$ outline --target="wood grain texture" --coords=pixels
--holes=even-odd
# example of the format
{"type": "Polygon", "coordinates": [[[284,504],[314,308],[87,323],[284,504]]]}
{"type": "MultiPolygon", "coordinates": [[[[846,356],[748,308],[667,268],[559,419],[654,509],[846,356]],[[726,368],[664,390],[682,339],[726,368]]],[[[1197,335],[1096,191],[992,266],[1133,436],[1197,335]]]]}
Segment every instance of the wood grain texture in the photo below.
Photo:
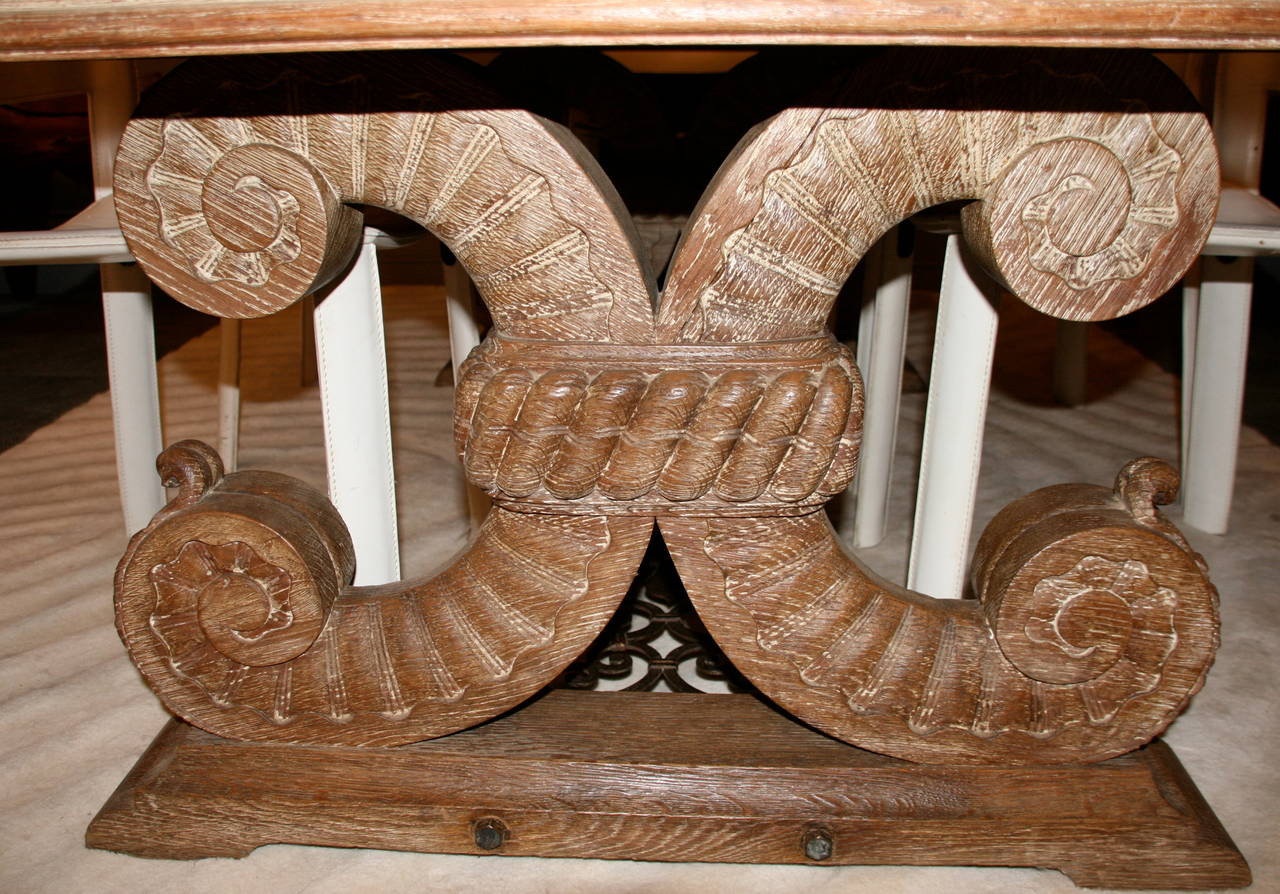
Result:
{"type": "Polygon", "coordinates": [[[863,385],[849,350],[826,334],[816,338],[733,346],[532,344],[492,336],[474,353],[463,368],[455,409],[457,447],[469,480],[509,508],[529,512],[635,514],[793,515],[810,512],[844,489],[852,478],[860,435],[863,385]]]}
{"type": "Polygon", "coordinates": [[[961,0],[943,5],[927,0],[811,0],[782,4],[765,0],[713,4],[676,0],[579,0],[549,4],[538,0],[460,0],[439,4],[381,0],[259,0],[211,6],[186,0],[23,0],[5,5],[6,28],[0,34],[0,59],[174,56],[280,51],[553,45],[768,44],[772,43],[929,44],[1223,48],[1280,47],[1280,25],[1271,0],[1115,0],[1008,2],[997,0],[961,0]]]}
{"type": "Polygon", "coordinates": [[[1216,214],[1218,172],[1212,135],[1189,93],[1149,56],[1120,54],[937,51],[926,56],[897,50],[859,67],[813,101],[774,116],[743,139],[705,192],[669,271],[658,324],[660,338],[712,343],[810,336],[823,330],[838,290],[869,246],[890,227],[918,211],[946,202],[971,200],[962,213],[966,237],[990,268],[1018,296],[1041,311],[1067,319],[1094,320],[1128,314],[1166,292],[1200,250],[1216,214]]]}
{"type": "Polygon", "coordinates": [[[489,91],[459,62],[436,56],[346,54],[209,60],[181,68],[150,92],[128,126],[117,157],[114,197],[131,250],[161,287],[198,309],[231,318],[258,316],[281,309],[322,285],[346,264],[359,232],[359,216],[344,203],[380,206],[405,216],[435,232],[466,266],[501,331],[523,338],[627,341],[645,337],[651,330],[652,283],[637,260],[631,234],[621,221],[619,199],[593,159],[565,129],[508,105],[489,91]]]}
{"type": "MultiPolygon", "coordinates": [[[[656,517],[706,626],[756,686],[807,722],[857,745],[919,762],[1033,764],[1104,760],[1150,741],[1198,691],[1217,646],[1216,595],[1196,557],[1154,507],[1176,489],[1176,474],[1154,460],[1130,465],[1114,490],[1081,486],[1037,492],[997,517],[976,562],[981,602],[941,602],[887,585],[844,556],[819,508],[853,476],[861,424],[861,380],[851,357],[825,330],[837,292],[867,247],[905,216],[940,202],[966,199],[965,230],[979,252],[1029,304],[1070,319],[1101,319],[1135,310],[1167,288],[1196,256],[1212,222],[1218,174],[1209,126],[1170,72],[1145,56],[951,51],[908,56],[897,50],[842,74],[817,102],[776,115],[746,136],[709,187],[680,243],[660,299],[610,184],[568,133],[489,94],[464,70],[422,55],[199,60],[164,83],[130,125],[119,153],[116,188],[120,222],[143,267],[179,300],[225,317],[272,313],[316,287],[349,249],[354,202],[390,208],[435,231],[466,265],[494,319],[494,332],[460,372],[455,438],[468,478],[498,503],[478,542],[435,581],[366,592],[347,590],[342,567],[321,575],[328,517],[298,525],[288,512],[292,484],[235,477],[263,508],[212,484],[161,514],[125,559],[117,586],[120,629],[144,675],[181,716],[226,735],[270,740],[386,744],[448,733],[518,702],[571,658],[619,600],[656,517]],[[302,589],[285,610],[285,575],[302,589]]],[[[188,477],[213,478],[214,459],[197,458],[188,477]]]]}
{"type": "Polygon", "coordinates": [[[161,456],[170,481],[182,485],[177,497],[132,541],[116,572],[117,626],[136,666],[171,711],[223,736],[264,741],[391,745],[446,734],[493,717],[541,689],[586,647],[617,609],[650,536],[649,518],[523,517],[499,509],[491,513],[475,541],[448,567],[430,579],[372,587],[351,587],[354,562],[349,535],[326,498],[285,475],[245,471],[222,477],[215,453],[200,442],[181,442],[161,456]]]}
{"type": "Polygon", "coordinates": [[[967,864],[1058,868],[1080,884],[1105,887],[1218,888],[1248,885],[1249,869],[1167,747],[1158,742],[1132,755],[1085,767],[920,767],[842,745],[803,727],[748,696],[552,692],[516,713],[476,729],[427,743],[391,749],[312,748],[227,742],[175,721],[165,730],[95,819],[86,836],[90,846],[155,857],[243,856],[263,844],[282,842],[448,852],[689,861],[816,863],[804,851],[805,838],[821,833],[831,846],[824,864],[967,864]],[[478,847],[476,828],[499,823],[507,833],[496,849],[478,847]]]}
{"type": "Polygon", "coordinates": [[[1217,595],[1195,556],[1163,520],[1150,525],[1124,509],[1132,476],[1153,464],[1141,460],[1127,469],[1117,492],[1077,484],[1045,489],[1016,501],[997,516],[983,536],[974,567],[978,600],[935,600],[882,581],[844,553],[823,514],[783,520],[663,519],[660,527],[701,617],[734,664],[785,709],[832,735],[882,753],[926,763],[1054,763],[1099,760],[1130,751],[1162,731],[1200,687],[1218,644],[1217,595]]]}

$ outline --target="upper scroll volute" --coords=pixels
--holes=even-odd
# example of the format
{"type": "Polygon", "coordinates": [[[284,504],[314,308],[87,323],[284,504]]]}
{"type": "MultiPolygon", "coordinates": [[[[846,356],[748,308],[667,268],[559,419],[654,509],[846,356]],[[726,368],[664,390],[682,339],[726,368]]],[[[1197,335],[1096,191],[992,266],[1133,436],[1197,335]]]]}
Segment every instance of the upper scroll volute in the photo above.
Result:
{"type": "Polygon", "coordinates": [[[1208,125],[1174,75],[1147,55],[1046,52],[922,52],[901,50],[859,66],[811,106],[787,109],[745,137],[707,189],[672,266],[654,335],[654,286],[636,251],[627,214],[600,168],[566,130],[495,99],[450,60],[417,54],[310,56],[197,61],[162,83],[129,126],[118,157],[116,199],[123,231],[144,267],[167,290],[200,309],[226,316],[254,316],[284,307],[341,271],[360,232],[354,203],[388,207],[428,227],[455,251],[475,280],[502,334],[526,338],[627,343],[732,342],[815,336],[822,331],[835,295],[868,246],[890,225],[932,204],[977,199],[963,214],[968,239],[995,274],[1026,302],[1067,319],[1102,319],[1128,313],[1152,300],[1174,283],[1202,246],[1216,211],[1217,161],[1208,125]]]}
{"type": "Polygon", "coordinates": [[[566,130],[489,95],[460,63],[422,54],[344,54],[197,60],[184,66],[155,88],[131,121],[118,154],[115,195],[121,225],[135,255],[161,287],[198,309],[223,316],[250,317],[277,311],[325,283],[345,267],[360,235],[361,217],[351,204],[390,208],[431,230],[464,261],[502,333],[518,337],[629,342],[648,340],[652,327],[653,285],[637,258],[628,220],[611,185],[590,156],[566,130]]]}
{"type": "Polygon", "coordinates": [[[705,193],[670,272],[659,318],[659,339],[717,342],[809,336],[823,329],[836,294],[863,253],[887,228],[922,209],[945,202],[975,200],[962,214],[967,238],[994,274],[1036,309],[1067,319],[1095,320],[1124,315],[1154,300],[1175,283],[1199,252],[1216,214],[1218,179],[1215,148],[1207,121],[1176,77],[1149,55],[1051,51],[896,51],[858,67],[811,104],[781,112],[744,138],[705,193]]]}

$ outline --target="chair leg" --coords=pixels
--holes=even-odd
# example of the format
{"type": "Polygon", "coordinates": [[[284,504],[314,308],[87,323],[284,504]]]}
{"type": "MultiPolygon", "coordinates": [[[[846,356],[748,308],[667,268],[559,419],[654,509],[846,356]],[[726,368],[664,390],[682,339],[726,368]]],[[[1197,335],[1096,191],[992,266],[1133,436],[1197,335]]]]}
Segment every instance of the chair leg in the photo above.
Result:
{"type": "Polygon", "coordinates": [[[113,265],[101,266],[101,272],[110,392],[114,425],[118,480],[126,530],[130,533],[140,530],[165,503],[165,491],[156,474],[155,461],[162,449],[153,315],[149,280],[137,266],[113,265]]]}
{"type": "Polygon", "coordinates": [[[220,324],[220,359],[218,381],[218,405],[219,409],[218,436],[218,451],[228,472],[238,469],[238,446],[241,404],[240,383],[241,349],[241,321],[237,319],[221,319],[220,324]]]}
{"type": "Polygon", "coordinates": [[[1208,533],[1223,534],[1227,530],[1233,489],[1241,423],[1254,264],[1252,258],[1223,259],[1207,257],[1203,260],[1201,289],[1192,363],[1191,403],[1185,449],[1183,500],[1185,522],[1208,533]]]}
{"type": "Polygon", "coordinates": [[[961,597],[976,495],[997,325],[998,294],[985,278],[981,287],[972,275],[961,250],[960,236],[948,236],[928,397],[922,457],[908,575],[907,587],[940,598],[961,597]]]}
{"type": "Polygon", "coordinates": [[[1056,327],[1053,363],[1053,395],[1060,404],[1069,407],[1077,407],[1084,404],[1086,398],[1088,333],[1090,324],[1086,322],[1059,320],[1056,327]]]}
{"type": "Polygon", "coordinates": [[[299,301],[300,309],[300,352],[299,383],[303,388],[317,385],[318,377],[316,354],[314,317],[315,313],[315,294],[308,294],[299,301]]]}
{"type": "MultiPolygon", "coordinates": [[[[165,503],[165,492],[155,472],[155,461],[162,448],[153,317],[150,282],[138,267],[112,264],[100,267],[118,476],[125,526],[129,533],[142,529],[165,503]]],[[[122,61],[84,62],[90,82],[89,100],[90,140],[95,200],[110,194],[115,145],[132,110],[136,94],[131,63],[122,61]]]]}
{"type": "Polygon", "coordinates": [[[871,360],[871,351],[875,336],[876,308],[876,299],[879,287],[883,280],[881,273],[883,257],[889,238],[886,234],[869,250],[863,260],[863,279],[857,344],[855,360],[860,370],[868,370],[871,360]]]}
{"type": "MultiPolygon", "coordinates": [[[[837,535],[841,540],[855,547],[864,545],[858,542],[856,528],[861,515],[857,497],[865,477],[867,431],[865,402],[872,386],[868,374],[871,362],[871,350],[876,334],[876,304],[877,290],[880,283],[881,256],[888,239],[887,235],[870,247],[861,261],[862,277],[857,338],[855,349],[855,362],[864,380],[864,405],[863,444],[859,452],[858,468],[849,486],[832,499],[837,535]]],[[[879,539],[865,545],[873,546],[879,539]]]]}
{"type": "Polygon", "coordinates": [[[355,584],[372,585],[397,580],[400,574],[385,344],[380,287],[374,247],[367,239],[350,270],[315,307],[316,350],[320,377],[330,497],[352,534],[357,560],[355,584]]]}
{"type": "Polygon", "coordinates": [[[92,171],[96,200],[110,194],[115,154],[121,136],[137,101],[137,90],[132,62],[125,60],[96,60],[83,63],[89,84],[87,93],[92,171]]]}
{"type": "MultiPolygon", "coordinates": [[[[451,360],[454,372],[454,382],[458,381],[462,364],[470,353],[480,342],[480,338],[473,287],[468,275],[460,262],[449,253],[442,252],[444,273],[446,309],[450,340],[451,360]]],[[[477,532],[490,508],[490,500],[484,492],[467,482],[465,486],[472,533],[477,532]]]]}
{"type": "MultiPolygon", "coordinates": [[[[1190,436],[1192,387],[1196,354],[1195,350],[1200,306],[1201,260],[1197,260],[1184,276],[1182,283],[1182,374],[1180,384],[1180,397],[1179,464],[1185,474],[1188,459],[1187,452],[1190,436]]],[[[1184,502],[1180,493],[1179,503],[1184,502]]]]}
{"type": "Polygon", "coordinates": [[[889,493],[898,421],[911,282],[912,254],[901,250],[894,230],[879,246],[879,262],[876,268],[867,270],[877,276],[873,299],[864,302],[860,324],[859,361],[865,380],[864,433],[860,456],[851,542],[855,548],[871,547],[879,543],[885,535],[889,493]]]}

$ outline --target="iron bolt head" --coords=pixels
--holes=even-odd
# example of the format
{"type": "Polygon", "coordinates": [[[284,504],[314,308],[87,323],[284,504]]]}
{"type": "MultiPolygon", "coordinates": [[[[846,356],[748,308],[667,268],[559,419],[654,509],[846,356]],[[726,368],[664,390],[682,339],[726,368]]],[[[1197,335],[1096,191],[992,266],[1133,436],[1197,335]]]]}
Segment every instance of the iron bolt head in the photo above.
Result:
{"type": "Polygon", "coordinates": [[[489,817],[478,820],[473,825],[473,839],[477,848],[490,851],[501,848],[509,836],[509,830],[501,820],[489,817]]]}
{"type": "Polygon", "coordinates": [[[802,840],[804,854],[809,859],[815,861],[825,861],[832,856],[834,848],[833,836],[826,828],[812,827],[806,831],[802,840]]]}

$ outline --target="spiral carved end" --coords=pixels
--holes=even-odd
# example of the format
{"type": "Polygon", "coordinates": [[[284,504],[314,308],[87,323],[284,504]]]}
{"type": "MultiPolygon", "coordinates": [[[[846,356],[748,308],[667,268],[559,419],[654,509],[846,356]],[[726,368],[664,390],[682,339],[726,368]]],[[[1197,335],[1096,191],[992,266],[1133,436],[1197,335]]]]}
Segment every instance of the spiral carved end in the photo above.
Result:
{"type": "Polygon", "coordinates": [[[308,159],[286,148],[261,142],[236,118],[141,118],[131,121],[121,142],[116,169],[116,199],[119,222],[130,248],[150,277],[178,300],[205,313],[234,318],[256,317],[276,312],[326,283],[343,268],[360,241],[361,215],[341,202],[335,189],[308,159]]]}
{"type": "Polygon", "coordinates": [[[1207,121],[1196,111],[1154,113],[1136,108],[1128,112],[1067,113],[1044,125],[1048,137],[1029,146],[1008,164],[980,201],[965,208],[962,216],[967,239],[992,272],[1022,299],[1045,314],[1085,322],[1113,318],[1143,307],[1172,287],[1198,255],[1216,214],[1218,175],[1216,153],[1207,121]]]}
{"type": "Polygon", "coordinates": [[[224,477],[224,468],[221,458],[213,448],[199,440],[185,440],[172,444],[160,454],[156,462],[157,470],[165,487],[179,489],[172,506],[186,505],[196,501],[224,477]]]}
{"type": "Polygon", "coordinates": [[[1118,474],[1113,491],[1129,512],[1137,519],[1144,520],[1154,518],[1157,506],[1170,504],[1177,499],[1180,486],[1180,477],[1176,469],[1165,461],[1152,457],[1143,457],[1134,460],[1124,466],[1118,474]]]}
{"type": "Polygon", "coordinates": [[[132,541],[118,571],[116,581],[117,625],[136,665],[171,710],[198,725],[209,725],[248,669],[284,665],[311,649],[325,628],[341,589],[351,581],[355,561],[350,538],[337,512],[322,495],[295,479],[267,472],[240,472],[223,477],[220,459],[209,446],[191,440],[170,446],[157,463],[168,482],[179,487],[179,497],[132,541]]]}
{"type": "Polygon", "coordinates": [[[1217,595],[1200,561],[1176,529],[1155,512],[1154,505],[1176,495],[1177,474],[1167,463],[1147,457],[1128,463],[1118,477],[1115,493],[1099,486],[1065,485],[1043,489],[1011,504],[991,522],[975,554],[975,577],[985,613],[1003,658],[1034,685],[1043,704],[1078,710],[1083,721],[1106,732],[1108,755],[1137,747],[1160,732],[1200,687],[1218,644],[1217,595]]]}

